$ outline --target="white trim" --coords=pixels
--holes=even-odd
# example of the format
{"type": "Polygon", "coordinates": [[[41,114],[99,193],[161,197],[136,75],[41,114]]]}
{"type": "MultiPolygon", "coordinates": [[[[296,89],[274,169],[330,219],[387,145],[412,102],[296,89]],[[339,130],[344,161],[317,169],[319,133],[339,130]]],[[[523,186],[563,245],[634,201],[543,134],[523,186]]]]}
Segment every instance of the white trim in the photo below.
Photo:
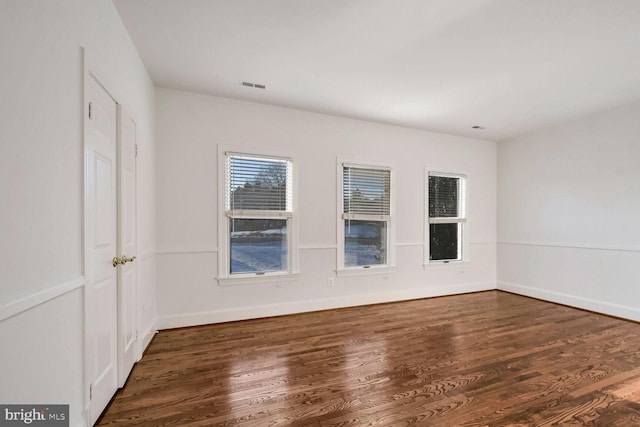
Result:
{"type": "Polygon", "coordinates": [[[634,245],[606,245],[586,243],[550,242],[538,242],[516,241],[500,241],[496,244],[503,245],[528,246],[563,248],[575,249],[608,251],[631,252],[640,252],[640,246],[634,245]]]}
{"type": "Polygon", "coordinates": [[[37,291],[29,295],[22,296],[0,304],[0,321],[3,321],[59,297],[84,286],[85,282],[84,275],[48,288],[37,291]]]}
{"type": "Polygon", "coordinates": [[[336,276],[340,277],[359,276],[363,276],[375,274],[384,274],[393,273],[397,270],[395,267],[385,265],[381,266],[371,265],[373,266],[363,267],[365,266],[348,268],[336,270],[336,276]]]}
{"type": "Polygon", "coordinates": [[[640,322],[640,309],[628,306],[605,302],[563,293],[546,290],[528,286],[507,282],[498,282],[497,287],[498,290],[509,292],[569,306],[608,315],[640,322]]]}
{"type": "Polygon", "coordinates": [[[496,289],[495,282],[477,282],[454,285],[431,287],[426,287],[396,291],[363,294],[302,301],[297,301],[275,304],[259,305],[233,309],[225,309],[185,314],[177,314],[160,316],[158,322],[158,329],[167,329],[199,325],[234,321],[299,313],[390,302],[401,301],[492,290],[496,289]]]}
{"type": "Polygon", "coordinates": [[[136,350],[137,352],[136,356],[138,362],[142,357],[144,352],[148,347],[155,334],[157,333],[157,313],[146,325],[142,326],[139,318],[138,323],[136,344],[137,346],[136,350]]]}
{"type": "MultiPolygon", "coordinates": [[[[419,246],[424,246],[424,242],[404,242],[402,243],[396,243],[396,247],[400,247],[419,246]]],[[[469,245],[497,245],[497,242],[483,242],[477,241],[479,242],[468,242],[469,245]]]]}
{"type": "MultiPolygon", "coordinates": [[[[145,352],[149,346],[153,338],[158,332],[155,326],[145,333],[142,338],[139,342],[139,348],[138,361],[140,360],[145,352]]],[[[157,324],[157,318],[153,323],[154,325],[157,324]]]]}
{"type": "Polygon", "coordinates": [[[223,287],[249,285],[285,282],[299,279],[299,272],[294,272],[290,273],[286,272],[273,272],[275,273],[256,274],[236,275],[224,277],[219,277],[215,278],[218,282],[219,286],[223,287]]]}
{"type": "Polygon", "coordinates": [[[85,73],[84,76],[91,75],[97,82],[109,95],[117,104],[119,104],[119,100],[126,99],[120,91],[108,72],[100,66],[100,61],[96,60],[99,56],[92,53],[97,50],[89,50],[83,46],[81,47],[83,58],[83,68],[85,73]]]}
{"type": "Polygon", "coordinates": [[[258,210],[228,210],[224,212],[228,219],[229,218],[261,219],[268,218],[285,219],[293,217],[293,213],[288,211],[270,211],[266,210],[262,211],[258,210]]]}
{"type": "MultiPolygon", "coordinates": [[[[199,247],[187,248],[189,247],[181,248],[177,247],[175,248],[171,248],[159,249],[154,252],[151,252],[141,256],[139,258],[143,260],[154,255],[166,255],[189,254],[205,254],[218,253],[218,248],[214,247],[199,247]]],[[[313,244],[311,245],[303,245],[298,247],[299,250],[336,250],[339,246],[335,244],[313,244]]],[[[404,242],[400,243],[396,243],[395,247],[407,247],[424,246],[424,242],[404,242]]],[[[497,242],[469,242],[469,245],[497,245],[497,242]]]]}
{"type": "Polygon", "coordinates": [[[460,217],[452,217],[450,218],[429,218],[429,224],[443,224],[460,223],[464,223],[466,222],[466,218],[460,217]]]}
{"type": "Polygon", "coordinates": [[[287,239],[288,249],[288,269],[287,273],[290,277],[298,272],[298,221],[298,198],[299,194],[298,187],[298,164],[295,158],[281,151],[258,146],[253,147],[236,144],[217,144],[217,165],[218,169],[216,174],[218,193],[217,221],[218,229],[216,250],[218,262],[219,285],[228,280],[234,283],[239,283],[237,279],[231,275],[229,269],[230,261],[228,227],[228,219],[226,205],[227,190],[226,185],[226,163],[227,155],[240,154],[255,158],[286,160],[290,165],[292,191],[291,195],[293,202],[291,209],[293,215],[287,218],[289,227],[287,239]]]}
{"type": "Polygon", "coordinates": [[[426,264],[423,264],[423,269],[426,271],[451,270],[454,269],[463,269],[471,264],[469,260],[452,260],[448,262],[442,261],[432,261],[426,264]]]}
{"type": "Polygon", "coordinates": [[[93,427],[90,423],[90,402],[87,400],[82,411],[82,414],[84,421],[81,425],[81,426],[88,427],[93,427]]]}
{"type": "Polygon", "coordinates": [[[172,248],[160,249],[156,251],[156,255],[164,255],[187,254],[203,254],[218,253],[218,248],[214,247],[191,247],[193,248],[186,247],[182,248],[178,247],[172,248]]]}
{"type": "Polygon", "coordinates": [[[395,238],[396,220],[396,172],[394,163],[369,160],[352,159],[336,157],[336,217],[337,221],[336,240],[337,244],[336,259],[336,271],[338,275],[353,275],[353,269],[344,266],[345,251],[344,244],[345,239],[344,232],[344,225],[343,186],[344,182],[343,169],[345,167],[386,170],[390,172],[390,215],[385,219],[376,219],[387,223],[387,255],[386,264],[377,267],[375,270],[373,265],[369,268],[357,267],[362,272],[358,274],[370,274],[383,269],[390,271],[396,266],[396,242],[395,238]]]}
{"type": "MultiPolygon", "coordinates": [[[[183,248],[179,248],[169,248],[157,250],[154,254],[157,255],[165,255],[188,254],[201,254],[218,253],[218,248],[212,247],[209,248],[205,247],[200,248],[196,247],[190,248],[187,247],[183,248]]],[[[297,250],[334,250],[338,248],[336,244],[321,245],[323,244],[318,244],[316,245],[311,245],[299,246],[297,250]]],[[[405,244],[405,246],[422,245],[422,243],[412,244],[405,244]]]]}
{"type": "Polygon", "coordinates": [[[387,222],[391,220],[391,215],[364,214],[360,214],[342,213],[342,220],[367,221],[385,221],[387,222]]]}
{"type": "MultiPolygon", "coordinates": [[[[156,251],[141,256],[140,259],[148,258],[154,255],[165,255],[188,254],[200,254],[217,253],[219,248],[213,247],[205,247],[181,248],[175,247],[177,248],[171,248],[159,249],[156,251]]],[[[313,244],[311,245],[302,245],[297,248],[300,250],[336,250],[339,246],[335,244],[313,244]]],[[[424,246],[424,242],[404,242],[400,243],[396,243],[395,247],[405,247],[424,246]]],[[[469,245],[497,245],[497,242],[469,242],[469,245]]]]}
{"type": "Polygon", "coordinates": [[[461,240],[461,247],[459,249],[460,259],[456,260],[451,260],[445,264],[470,262],[470,247],[469,236],[471,235],[467,221],[469,209],[468,203],[469,199],[469,174],[465,171],[458,173],[453,173],[437,172],[428,166],[424,166],[423,215],[423,232],[424,244],[423,259],[423,267],[429,270],[431,265],[439,266],[443,261],[430,261],[430,224],[447,223],[458,223],[460,228],[461,240]],[[449,218],[445,219],[429,217],[429,177],[433,175],[445,177],[458,178],[459,182],[462,187],[461,204],[459,208],[464,214],[464,217],[449,218]]]}
{"type": "MultiPolygon", "coordinates": [[[[392,166],[387,163],[383,162],[375,162],[371,164],[367,163],[357,162],[359,161],[350,162],[341,162],[342,167],[355,168],[367,169],[371,170],[392,171],[392,166]]],[[[340,170],[341,175],[342,174],[343,170],[340,170]]]]}
{"type": "Polygon", "coordinates": [[[327,250],[332,249],[330,250],[335,250],[339,247],[335,244],[331,244],[329,245],[315,245],[299,246],[300,251],[301,250],[327,250]]]}
{"type": "Polygon", "coordinates": [[[441,172],[434,170],[428,170],[428,175],[451,178],[459,178],[462,176],[467,175],[465,174],[454,173],[448,172],[441,172]]]}
{"type": "Polygon", "coordinates": [[[281,155],[282,156],[274,155],[262,155],[252,154],[253,149],[246,152],[230,151],[225,151],[224,156],[231,156],[241,158],[245,160],[254,160],[265,161],[278,160],[284,162],[288,162],[292,160],[289,156],[281,155]]]}

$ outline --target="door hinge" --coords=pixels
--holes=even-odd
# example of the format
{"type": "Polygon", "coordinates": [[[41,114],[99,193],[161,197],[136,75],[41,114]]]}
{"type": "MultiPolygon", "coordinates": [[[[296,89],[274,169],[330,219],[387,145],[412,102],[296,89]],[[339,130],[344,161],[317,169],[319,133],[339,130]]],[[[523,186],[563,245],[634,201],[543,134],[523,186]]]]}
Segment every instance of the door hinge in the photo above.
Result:
{"type": "Polygon", "coordinates": [[[92,116],[92,102],[90,102],[88,106],[88,118],[90,119],[94,118],[92,116]]]}
{"type": "Polygon", "coordinates": [[[137,144],[135,144],[135,156],[137,157],[139,153],[139,145],[137,144]]]}
{"type": "Polygon", "coordinates": [[[92,398],[92,383],[89,388],[89,399],[91,402],[92,398]]]}

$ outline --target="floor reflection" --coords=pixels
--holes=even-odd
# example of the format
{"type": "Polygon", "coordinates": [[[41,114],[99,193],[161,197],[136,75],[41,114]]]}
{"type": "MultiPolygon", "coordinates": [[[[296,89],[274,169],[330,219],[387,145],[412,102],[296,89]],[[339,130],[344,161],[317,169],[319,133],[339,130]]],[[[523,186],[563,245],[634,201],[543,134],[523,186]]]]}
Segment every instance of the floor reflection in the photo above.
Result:
{"type": "Polygon", "coordinates": [[[99,425],[261,426],[440,425],[545,425],[571,418],[601,425],[639,425],[640,334],[637,324],[499,292],[484,293],[411,301],[165,331],[157,335],[142,361],[136,365],[125,388],[118,393],[99,425]]]}

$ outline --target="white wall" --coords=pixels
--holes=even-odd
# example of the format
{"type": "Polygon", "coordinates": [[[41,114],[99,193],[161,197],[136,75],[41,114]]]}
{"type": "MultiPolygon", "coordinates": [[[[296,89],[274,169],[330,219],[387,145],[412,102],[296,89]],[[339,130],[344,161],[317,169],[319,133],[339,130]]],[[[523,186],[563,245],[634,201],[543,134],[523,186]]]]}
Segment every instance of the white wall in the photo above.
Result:
{"type": "Polygon", "coordinates": [[[637,222],[640,216],[640,103],[635,103],[573,120],[551,128],[498,144],[498,234],[499,288],[548,300],[640,321],[640,227],[637,222]]]}
{"type": "Polygon", "coordinates": [[[151,328],[155,319],[154,295],[155,253],[154,88],[111,2],[98,0],[70,0],[51,2],[31,0],[0,0],[0,91],[2,95],[0,137],[0,316],[0,403],[71,403],[71,425],[82,425],[83,385],[83,257],[82,234],[83,145],[82,136],[83,72],[81,46],[85,46],[116,99],[128,107],[137,121],[140,149],[138,185],[140,224],[139,234],[140,278],[143,305],[140,317],[142,329],[151,328]]]}
{"type": "Polygon", "coordinates": [[[495,143],[233,100],[158,88],[156,124],[158,171],[157,193],[158,211],[158,305],[160,327],[172,327],[344,306],[495,288],[496,184],[496,150],[495,143]],[[286,153],[293,158],[298,171],[300,271],[299,280],[290,282],[221,287],[217,281],[218,222],[217,167],[218,144],[230,145],[253,152],[275,150],[286,153]],[[336,158],[382,161],[395,165],[397,270],[387,275],[370,275],[362,277],[337,277],[335,288],[327,286],[328,277],[335,276],[336,264],[336,158]],[[469,201],[470,263],[439,270],[423,270],[424,169],[425,165],[443,172],[460,172],[468,174],[469,201]]]}

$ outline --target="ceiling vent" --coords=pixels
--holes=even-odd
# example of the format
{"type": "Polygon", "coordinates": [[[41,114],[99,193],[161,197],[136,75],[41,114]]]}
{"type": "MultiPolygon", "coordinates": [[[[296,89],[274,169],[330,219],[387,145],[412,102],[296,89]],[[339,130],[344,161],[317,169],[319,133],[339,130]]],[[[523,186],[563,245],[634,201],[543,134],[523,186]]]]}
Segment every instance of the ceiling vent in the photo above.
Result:
{"type": "Polygon", "coordinates": [[[473,126],[472,125],[472,129],[481,130],[487,129],[485,127],[477,125],[473,126]]]}
{"type": "Polygon", "coordinates": [[[258,89],[266,89],[266,85],[250,82],[244,81],[242,81],[240,82],[242,86],[250,87],[258,89]]]}

